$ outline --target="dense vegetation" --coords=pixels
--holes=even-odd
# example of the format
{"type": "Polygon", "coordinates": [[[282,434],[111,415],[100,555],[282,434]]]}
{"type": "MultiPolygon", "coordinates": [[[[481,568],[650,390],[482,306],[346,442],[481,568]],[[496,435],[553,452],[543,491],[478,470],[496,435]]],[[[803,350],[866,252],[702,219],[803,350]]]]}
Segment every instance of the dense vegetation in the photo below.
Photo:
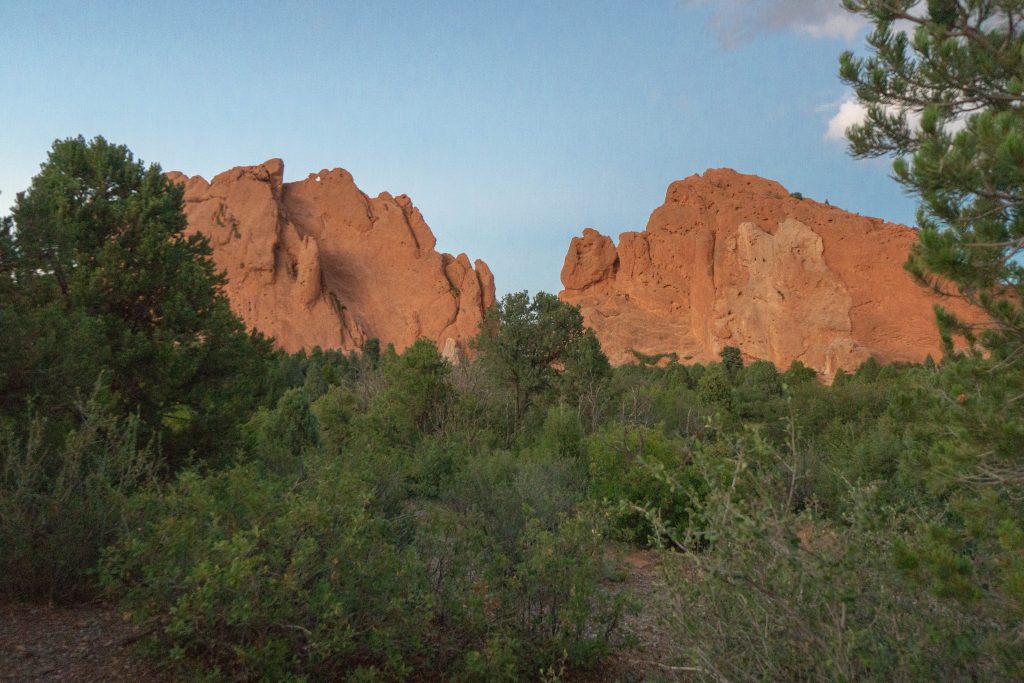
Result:
{"type": "Polygon", "coordinates": [[[914,13],[916,2],[847,1],[876,22],[870,58],[843,57],[843,75],[872,110],[868,122],[851,133],[856,154],[897,154],[897,178],[922,197],[923,238],[909,266],[928,283],[986,307],[997,324],[979,332],[939,310],[948,353],[919,366],[864,365],[827,386],[799,362],[783,370],[727,347],[716,364],[682,366],[674,356],[646,357],[613,370],[577,310],[548,294],[507,296],[489,312],[469,360],[453,367],[424,339],[399,354],[373,340],[358,353],[282,354],[232,316],[203,238],[184,236],[180,189],[103,138],[60,140],[0,231],[0,591],[6,599],[59,601],[104,597],[144,625],[150,651],[189,675],[216,680],[559,679],[599,666],[621,643],[618,627],[636,604],[625,589],[615,550],[632,547],[661,555],[667,583],[656,599],[674,648],[664,671],[712,680],[915,679],[1024,679],[1024,325],[1020,311],[1021,167],[1020,2],[928,2],[926,14],[914,13]],[[920,131],[908,125],[907,108],[925,108],[920,131]],[[912,36],[892,30],[894,19],[919,24],[912,36]],[[957,133],[942,123],[967,116],[957,133]]]}

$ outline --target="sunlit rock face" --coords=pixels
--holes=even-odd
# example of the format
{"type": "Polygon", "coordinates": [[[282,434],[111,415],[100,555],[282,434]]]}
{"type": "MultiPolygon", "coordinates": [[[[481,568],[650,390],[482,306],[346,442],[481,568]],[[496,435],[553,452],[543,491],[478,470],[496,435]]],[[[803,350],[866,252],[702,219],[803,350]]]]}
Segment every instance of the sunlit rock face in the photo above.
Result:
{"type": "Polygon", "coordinates": [[[974,321],[983,317],[959,301],[939,297],[916,282],[902,267],[917,233],[910,228],[846,212],[790,193],[776,182],[726,169],[713,169],[669,186],[664,204],[652,213],[645,232],[623,232],[616,247],[611,239],[589,228],[572,240],[561,272],[563,300],[580,306],[587,324],[593,328],[613,363],[635,362],[634,350],[647,355],[677,353],[681,361],[714,362],[725,345],[739,347],[747,360],[766,359],[784,369],[797,359],[830,379],[839,369],[852,370],[871,356],[882,362],[922,362],[929,354],[939,359],[942,353],[933,307],[937,302],[974,321]]]}
{"type": "Polygon", "coordinates": [[[275,338],[277,344],[288,352],[314,348],[353,350],[372,337],[401,351],[421,336],[433,340],[450,354],[457,355],[476,333],[485,310],[494,303],[494,279],[486,263],[435,251],[435,237],[408,196],[383,193],[372,199],[358,189],[349,173],[341,169],[323,170],[299,182],[282,183],[283,162],[275,158],[260,165],[237,167],[206,180],[171,171],[167,177],[183,185],[188,231],[202,233],[210,239],[215,264],[227,274],[226,292],[233,308],[247,325],[275,338]]]}

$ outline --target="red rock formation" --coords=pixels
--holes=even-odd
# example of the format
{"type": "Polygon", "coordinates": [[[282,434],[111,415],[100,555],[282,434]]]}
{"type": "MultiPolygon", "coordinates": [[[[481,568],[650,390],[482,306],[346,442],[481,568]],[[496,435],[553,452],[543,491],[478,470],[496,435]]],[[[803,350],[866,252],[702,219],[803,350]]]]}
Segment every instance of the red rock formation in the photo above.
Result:
{"type": "Polygon", "coordinates": [[[211,242],[215,263],[228,274],[227,292],[233,308],[248,325],[276,338],[278,345],[290,352],[303,348],[356,349],[373,336],[402,350],[420,337],[429,338],[450,355],[456,354],[476,332],[485,310],[494,303],[494,278],[485,263],[436,252],[434,235],[408,197],[385,194],[370,199],[357,188],[350,174],[340,169],[311,174],[305,181],[282,183],[283,163],[275,158],[259,166],[238,167],[217,175],[212,182],[174,172],[167,174],[172,181],[184,183],[188,232],[203,232],[211,242]]]}
{"type": "MultiPolygon", "coordinates": [[[[562,272],[562,299],[579,306],[614,364],[635,361],[632,350],[651,355],[676,352],[682,361],[714,362],[724,346],[738,346],[747,359],[766,359],[785,369],[796,359],[830,377],[839,369],[852,370],[870,356],[882,362],[923,361],[927,355],[942,356],[933,307],[940,299],[914,281],[902,266],[917,235],[911,228],[849,213],[811,200],[793,197],[779,183],[719,168],[669,185],[665,204],[654,211],[644,232],[623,232],[617,248],[610,239],[589,228],[572,240],[562,272]]],[[[942,304],[975,321],[981,316],[958,301],[943,300],[942,304]]]]}

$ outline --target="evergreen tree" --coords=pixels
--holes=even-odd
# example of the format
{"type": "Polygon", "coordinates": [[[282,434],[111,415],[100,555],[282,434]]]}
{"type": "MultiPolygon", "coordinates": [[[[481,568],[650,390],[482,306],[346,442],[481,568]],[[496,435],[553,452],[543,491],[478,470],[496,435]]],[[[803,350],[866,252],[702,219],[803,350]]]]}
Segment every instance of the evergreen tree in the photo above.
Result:
{"type": "Polygon", "coordinates": [[[738,375],[743,369],[742,351],[737,347],[725,346],[720,353],[722,364],[729,376],[730,380],[735,381],[738,375]]]}
{"type": "Polygon", "coordinates": [[[996,324],[979,330],[940,309],[940,323],[948,344],[952,335],[961,335],[1000,356],[1021,363],[1024,332],[1022,265],[1018,257],[1024,249],[1024,131],[1024,0],[843,0],[846,8],[871,20],[875,30],[868,36],[869,56],[861,58],[848,51],[841,57],[841,79],[853,86],[858,99],[867,109],[867,121],[848,130],[851,152],[858,157],[894,156],[894,178],[921,200],[917,218],[922,232],[906,267],[936,290],[962,297],[982,307],[996,324]]]}
{"type": "MultiPolygon", "coordinates": [[[[1007,653],[1008,678],[1020,678],[1019,636],[1024,610],[1024,464],[1020,445],[1024,436],[1024,316],[1022,312],[1024,225],[1024,0],[844,0],[845,7],[868,18],[875,26],[867,41],[872,54],[861,59],[848,52],[841,59],[841,78],[852,86],[868,111],[867,121],[847,131],[855,157],[894,156],[894,178],[921,200],[918,212],[920,239],[909,259],[907,269],[933,287],[975,303],[991,316],[992,324],[977,328],[938,308],[938,317],[948,349],[954,335],[960,335],[984,354],[943,364],[942,372],[929,376],[914,405],[914,468],[926,477],[943,511],[924,524],[920,538],[907,544],[900,563],[930,584],[938,595],[1005,622],[1016,635],[985,644],[1001,658],[1007,653]]],[[[876,368],[863,368],[857,375],[880,375],[876,368]]]]}
{"type": "Polygon", "coordinates": [[[559,300],[556,295],[540,292],[532,298],[524,291],[507,295],[487,312],[476,345],[482,361],[497,380],[510,388],[513,394],[517,427],[521,424],[524,414],[537,397],[552,387],[559,374],[558,366],[565,368],[568,363],[580,378],[589,373],[601,373],[601,363],[585,350],[593,350],[596,339],[591,339],[584,330],[582,315],[577,308],[559,300]]]}
{"type": "Polygon", "coordinates": [[[439,353],[434,342],[421,337],[400,355],[386,355],[383,365],[385,389],[374,396],[370,408],[370,416],[378,420],[385,436],[390,442],[408,445],[413,443],[419,435],[435,432],[443,425],[449,390],[446,380],[450,372],[450,366],[439,353]]]}
{"type": "Polygon", "coordinates": [[[157,165],[145,166],[126,148],[98,137],[89,142],[80,137],[57,141],[28,190],[19,194],[12,214],[14,229],[4,228],[1,249],[3,288],[11,293],[0,300],[0,313],[14,358],[0,377],[0,412],[17,417],[28,405],[59,422],[73,421],[76,395],[90,390],[99,376],[109,385],[111,400],[128,412],[137,412],[150,433],[160,433],[164,453],[179,462],[191,451],[205,458],[221,449],[253,407],[269,363],[269,341],[249,335],[229,307],[205,237],[185,235],[181,187],[170,183],[157,165]],[[12,333],[5,324],[14,318],[19,321],[12,333]]]}
{"type": "Polygon", "coordinates": [[[705,406],[722,409],[728,412],[732,407],[732,392],[730,376],[723,364],[711,364],[703,374],[698,382],[697,393],[700,400],[705,406]]]}

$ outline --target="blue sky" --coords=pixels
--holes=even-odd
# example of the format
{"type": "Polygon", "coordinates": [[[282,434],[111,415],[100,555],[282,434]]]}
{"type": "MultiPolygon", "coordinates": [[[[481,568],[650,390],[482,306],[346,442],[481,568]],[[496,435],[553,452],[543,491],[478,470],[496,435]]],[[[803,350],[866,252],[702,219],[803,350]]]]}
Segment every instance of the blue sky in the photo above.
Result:
{"type": "Polygon", "coordinates": [[[656,0],[381,2],[5,2],[0,6],[0,207],[6,210],[38,169],[53,139],[82,134],[127,144],[143,160],[208,178],[228,167],[282,157],[288,181],[335,166],[350,170],[364,193],[409,193],[437,235],[439,249],[485,259],[495,272],[499,293],[520,289],[559,291],[559,271],[570,239],[588,225],[608,234],[643,229],[671,181],[723,165],[777,180],[793,191],[865,214],[911,223],[914,204],[888,176],[888,162],[850,160],[842,142],[828,137],[829,124],[849,95],[836,76],[839,52],[863,43],[862,30],[830,0],[656,0]]]}

